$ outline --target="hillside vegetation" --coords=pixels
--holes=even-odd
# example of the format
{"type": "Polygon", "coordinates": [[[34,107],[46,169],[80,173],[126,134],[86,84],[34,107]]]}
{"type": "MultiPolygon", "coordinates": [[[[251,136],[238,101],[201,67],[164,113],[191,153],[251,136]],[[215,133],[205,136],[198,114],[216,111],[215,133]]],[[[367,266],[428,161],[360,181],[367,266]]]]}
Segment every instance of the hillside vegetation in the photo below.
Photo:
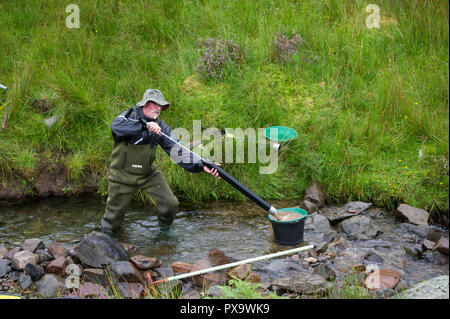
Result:
{"type": "MultiPolygon", "coordinates": [[[[380,28],[368,28],[366,7],[374,1],[186,1],[79,1],[80,28],[68,29],[66,25],[68,3],[59,1],[18,0],[0,2],[0,83],[9,87],[4,106],[0,110],[1,120],[10,106],[6,129],[0,132],[0,172],[3,185],[21,185],[33,196],[33,183],[45,163],[60,163],[72,183],[82,183],[82,176],[93,176],[103,196],[107,193],[107,168],[112,142],[109,126],[114,117],[139,101],[147,88],[159,88],[172,106],[160,115],[172,128],[184,127],[192,131],[192,120],[201,120],[204,127],[229,128],[263,128],[275,125],[290,126],[298,132],[298,138],[285,149],[275,174],[260,175],[258,163],[224,163],[223,168],[265,199],[284,198],[300,198],[311,181],[321,182],[330,202],[362,200],[392,209],[402,202],[434,212],[448,212],[449,106],[449,46],[448,1],[376,1],[380,11],[380,28]],[[205,52],[218,55],[227,53],[223,61],[205,59],[205,52]],[[60,119],[49,129],[44,123],[44,119],[57,115],[60,119]]],[[[215,199],[243,199],[242,195],[226,183],[204,174],[191,174],[173,164],[160,148],[156,162],[179,198],[199,201],[215,199]]]]}

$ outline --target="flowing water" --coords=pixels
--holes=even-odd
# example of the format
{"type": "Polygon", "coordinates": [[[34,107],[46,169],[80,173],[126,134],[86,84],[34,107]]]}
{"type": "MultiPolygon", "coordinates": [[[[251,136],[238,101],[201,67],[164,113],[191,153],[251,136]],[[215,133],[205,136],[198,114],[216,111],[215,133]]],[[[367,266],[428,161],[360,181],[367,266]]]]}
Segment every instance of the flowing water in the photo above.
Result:
{"type": "MultiPolygon", "coordinates": [[[[276,243],[271,240],[267,213],[253,203],[247,202],[216,202],[205,204],[200,208],[191,203],[182,202],[174,223],[178,236],[174,239],[163,238],[159,235],[156,211],[154,207],[144,207],[134,204],[130,206],[122,224],[122,228],[118,235],[119,241],[141,247],[146,255],[157,257],[165,264],[177,261],[194,262],[207,256],[209,250],[213,248],[219,248],[228,256],[235,259],[246,259],[274,252],[287,248],[276,243]]],[[[63,244],[72,245],[81,241],[84,236],[92,231],[99,231],[99,224],[105,208],[105,202],[95,197],[82,197],[67,199],[56,198],[42,200],[27,205],[4,207],[0,207],[0,244],[9,248],[19,246],[27,238],[40,238],[47,246],[53,239],[63,244]]],[[[296,203],[280,202],[273,202],[276,207],[287,207],[296,203]]]]}
{"type": "MultiPolygon", "coordinates": [[[[160,238],[155,208],[139,206],[135,203],[130,206],[122,224],[122,229],[118,235],[118,241],[139,246],[143,254],[159,258],[166,267],[172,262],[181,261],[192,263],[207,256],[210,249],[219,248],[233,261],[247,259],[304,245],[309,243],[302,243],[296,246],[286,246],[276,243],[272,240],[267,213],[253,203],[248,202],[216,202],[204,204],[200,207],[188,202],[182,202],[174,223],[178,236],[174,239],[160,238]]],[[[20,245],[25,239],[40,238],[47,246],[53,239],[69,247],[80,242],[86,234],[99,229],[99,224],[105,208],[104,200],[94,197],[81,197],[68,199],[56,198],[46,199],[18,206],[0,206],[0,244],[9,249],[20,245]]],[[[404,276],[410,280],[417,281],[448,273],[448,264],[438,265],[405,254],[405,247],[411,249],[422,241],[400,226],[391,214],[372,209],[373,221],[383,231],[375,239],[363,241],[350,241],[352,248],[369,253],[375,253],[384,259],[383,266],[402,270],[404,276]]],[[[283,269],[288,271],[289,265],[279,268],[281,261],[276,259],[253,263],[253,269],[259,273],[263,279],[269,279],[280,275],[283,269]],[[271,276],[270,268],[275,269],[271,276]]],[[[297,206],[298,202],[272,201],[272,205],[277,208],[297,206]]],[[[309,232],[305,229],[305,238],[309,232]]]]}

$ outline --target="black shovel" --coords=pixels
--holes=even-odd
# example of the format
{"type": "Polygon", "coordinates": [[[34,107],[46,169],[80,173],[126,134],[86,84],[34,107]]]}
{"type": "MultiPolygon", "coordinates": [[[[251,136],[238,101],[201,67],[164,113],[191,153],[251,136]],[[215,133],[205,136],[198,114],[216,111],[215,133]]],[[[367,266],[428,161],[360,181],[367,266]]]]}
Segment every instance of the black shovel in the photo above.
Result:
{"type": "Polygon", "coordinates": [[[259,206],[265,210],[270,214],[277,220],[281,220],[280,216],[277,212],[277,209],[272,206],[250,190],[221,168],[211,161],[207,159],[204,159],[199,156],[183,145],[179,142],[162,132],[161,131],[161,135],[167,138],[198,158],[204,165],[211,169],[214,168],[218,173],[220,177],[247,197],[253,201],[259,206]]]}

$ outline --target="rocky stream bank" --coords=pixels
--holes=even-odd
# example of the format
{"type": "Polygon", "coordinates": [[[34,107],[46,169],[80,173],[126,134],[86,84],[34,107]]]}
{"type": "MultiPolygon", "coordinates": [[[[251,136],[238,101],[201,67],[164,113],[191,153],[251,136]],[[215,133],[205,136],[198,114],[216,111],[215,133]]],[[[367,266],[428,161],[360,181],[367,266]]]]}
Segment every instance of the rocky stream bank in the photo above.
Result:
{"type": "Polygon", "coordinates": [[[127,243],[121,243],[116,239],[95,231],[90,232],[75,245],[62,244],[56,241],[46,244],[40,238],[30,238],[15,247],[7,247],[0,242],[0,294],[16,295],[25,298],[178,298],[195,299],[224,296],[219,286],[226,285],[229,279],[237,278],[257,285],[262,299],[272,293],[288,298],[449,298],[448,237],[448,228],[429,224],[427,211],[403,204],[394,212],[388,212],[364,202],[351,202],[341,207],[325,206],[325,198],[319,187],[312,185],[308,190],[300,206],[306,209],[309,214],[305,221],[304,241],[299,246],[314,243],[316,248],[285,257],[275,258],[263,263],[246,264],[224,270],[161,284],[152,283],[171,276],[229,263],[237,261],[217,248],[205,252],[205,256],[192,264],[181,260],[165,265],[156,257],[143,255],[140,247],[127,243]]]}

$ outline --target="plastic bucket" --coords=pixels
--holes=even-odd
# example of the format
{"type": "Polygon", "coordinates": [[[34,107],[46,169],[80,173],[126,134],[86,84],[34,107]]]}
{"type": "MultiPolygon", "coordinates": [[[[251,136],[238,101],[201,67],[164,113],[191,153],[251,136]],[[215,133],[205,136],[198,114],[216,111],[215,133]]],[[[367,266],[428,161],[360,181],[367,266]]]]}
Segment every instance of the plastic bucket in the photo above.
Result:
{"type": "Polygon", "coordinates": [[[278,243],[286,245],[294,245],[299,243],[303,240],[305,219],[307,215],[307,211],[303,209],[297,208],[284,208],[276,210],[279,212],[287,211],[297,213],[299,214],[299,218],[294,220],[284,221],[279,221],[275,219],[268,213],[269,222],[270,221],[274,239],[278,243]]]}

